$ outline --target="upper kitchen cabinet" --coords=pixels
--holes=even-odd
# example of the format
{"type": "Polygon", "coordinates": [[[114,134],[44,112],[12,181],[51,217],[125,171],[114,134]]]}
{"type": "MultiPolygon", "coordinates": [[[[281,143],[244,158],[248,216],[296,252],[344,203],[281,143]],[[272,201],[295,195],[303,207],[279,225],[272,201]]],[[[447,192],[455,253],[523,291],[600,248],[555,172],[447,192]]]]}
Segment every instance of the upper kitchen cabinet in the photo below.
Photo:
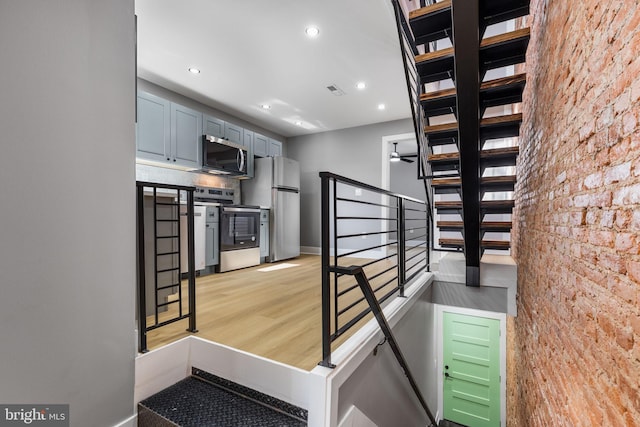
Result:
{"type": "Polygon", "coordinates": [[[208,115],[204,115],[203,120],[203,133],[206,135],[210,135],[236,143],[240,145],[244,145],[244,129],[231,123],[208,115]]]}
{"type": "Polygon", "coordinates": [[[268,157],[270,143],[269,142],[269,138],[255,132],[253,140],[254,155],[260,157],[268,157]]]}
{"type": "Polygon", "coordinates": [[[174,153],[172,161],[179,165],[196,168],[200,168],[202,163],[200,146],[202,137],[201,131],[202,127],[202,114],[196,111],[180,105],[173,103],[171,105],[171,143],[174,153]]]}
{"type": "Polygon", "coordinates": [[[255,132],[253,143],[254,155],[260,157],[274,157],[282,155],[282,142],[269,138],[255,132]]]}
{"type": "Polygon", "coordinates": [[[137,157],[160,162],[166,162],[171,160],[171,152],[170,143],[171,139],[170,128],[171,113],[170,102],[161,98],[147,93],[139,92],[137,98],[137,116],[138,120],[136,130],[137,157]]]}
{"type": "Polygon", "coordinates": [[[203,132],[205,135],[209,135],[217,137],[223,139],[225,138],[225,123],[224,121],[214,117],[205,115],[203,117],[203,132]]]}
{"type": "Polygon", "coordinates": [[[268,156],[271,157],[282,156],[282,142],[269,138],[269,149],[268,156]]]}
{"type": "Polygon", "coordinates": [[[237,144],[244,146],[244,129],[229,122],[225,122],[224,127],[224,139],[237,144]]]}
{"type": "Polygon", "coordinates": [[[243,137],[244,145],[247,150],[248,154],[247,165],[247,178],[254,178],[254,146],[255,138],[256,134],[252,131],[244,129],[244,133],[243,137]]]}
{"type": "Polygon", "coordinates": [[[201,166],[200,146],[202,123],[202,114],[196,111],[144,92],[139,92],[137,97],[138,119],[136,130],[137,158],[170,165],[196,169],[201,166]]]}

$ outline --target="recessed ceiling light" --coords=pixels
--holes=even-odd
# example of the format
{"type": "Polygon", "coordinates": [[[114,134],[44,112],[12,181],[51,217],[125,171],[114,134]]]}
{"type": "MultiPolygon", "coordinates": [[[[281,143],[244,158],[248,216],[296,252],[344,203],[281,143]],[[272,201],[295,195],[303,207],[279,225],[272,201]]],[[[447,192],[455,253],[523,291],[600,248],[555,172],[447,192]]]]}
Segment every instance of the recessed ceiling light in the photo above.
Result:
{"type": "Polygon", "coordinates": [[[262,104],[261,107],[263,109],[268,110],[272,107],[268,104],[262,104]]]}
{"type": "Polygon", "coordinates": [[[305,31],[306,35],[310,37],[317,37],[319,34],[319,28],[314,26],[310,26],[305,29],[305,31]]]}
{"type": "Polygon", "coordinates": [[[200,69],[192,67],[191,67],[187,70],[190,70],[188,71],[194,74],[199,74],[201,72],[200,69]]]}
{"type": "Polygon", "coordinates": [[[378,110],[384,110],[386,108],[385,104],[381,103],[382,104],[378,104],[378,107],[377,105],[378,110]]]}
{"type": "Polygon", "coordinates": [[[302,121],[297,121],[296,120],[295,125],[300,126],[302,126],[302,121]]]}
{"type": "Polygon", "coordinates": [[[358,82],[356,85],[356,87],[357,89],[362,90],[366,88],[366,83],[364,82],[358,82]]]}

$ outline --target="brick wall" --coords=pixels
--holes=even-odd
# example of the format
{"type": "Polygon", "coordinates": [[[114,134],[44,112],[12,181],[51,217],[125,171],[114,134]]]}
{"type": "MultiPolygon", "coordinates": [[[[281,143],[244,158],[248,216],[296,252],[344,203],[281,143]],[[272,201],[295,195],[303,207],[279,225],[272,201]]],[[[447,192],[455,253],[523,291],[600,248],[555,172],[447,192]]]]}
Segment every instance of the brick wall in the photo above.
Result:
{"type": "Polygon", "coordinates": [[[518,317],[509,321],[508,419],[511,426],[640,426],[640,43],[640,6],[637,0],[607,2],[587,0],[581,2],[532,0],[530,22],[532,33],[527,58],[527,83],[523,104],[524,121],[522,125],[514,232],[514,253],[519,269],[518,317]]]}

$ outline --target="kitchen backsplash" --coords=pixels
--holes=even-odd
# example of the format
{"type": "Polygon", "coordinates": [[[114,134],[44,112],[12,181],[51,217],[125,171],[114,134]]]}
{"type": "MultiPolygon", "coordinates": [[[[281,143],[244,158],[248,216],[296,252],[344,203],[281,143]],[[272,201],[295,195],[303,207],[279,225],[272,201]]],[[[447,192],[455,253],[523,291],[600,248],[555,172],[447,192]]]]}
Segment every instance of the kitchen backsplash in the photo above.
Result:
{"type": "Polygon", "coordinates": [[[212,176],[207,174],[183,171],[137,163],[136,166],[136,180],[146,182],[170,184],[188,186],[196,186],[234,189],[235,194],[234,204],[240,204],[240,184],[238,179],[216,176],[212,176]]]}

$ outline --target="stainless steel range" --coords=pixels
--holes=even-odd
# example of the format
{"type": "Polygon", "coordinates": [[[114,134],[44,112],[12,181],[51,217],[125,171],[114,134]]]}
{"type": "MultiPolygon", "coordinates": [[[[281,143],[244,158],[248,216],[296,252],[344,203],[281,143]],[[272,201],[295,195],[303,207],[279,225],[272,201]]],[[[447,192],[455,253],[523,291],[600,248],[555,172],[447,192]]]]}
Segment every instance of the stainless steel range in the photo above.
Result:
{"type": "Polygon", "coordinates": [[[260,206],[227,205],[221,207],[220,234],[220,263],[217,271],[222,272],[256,265],[260,264],[260,206]]]}

